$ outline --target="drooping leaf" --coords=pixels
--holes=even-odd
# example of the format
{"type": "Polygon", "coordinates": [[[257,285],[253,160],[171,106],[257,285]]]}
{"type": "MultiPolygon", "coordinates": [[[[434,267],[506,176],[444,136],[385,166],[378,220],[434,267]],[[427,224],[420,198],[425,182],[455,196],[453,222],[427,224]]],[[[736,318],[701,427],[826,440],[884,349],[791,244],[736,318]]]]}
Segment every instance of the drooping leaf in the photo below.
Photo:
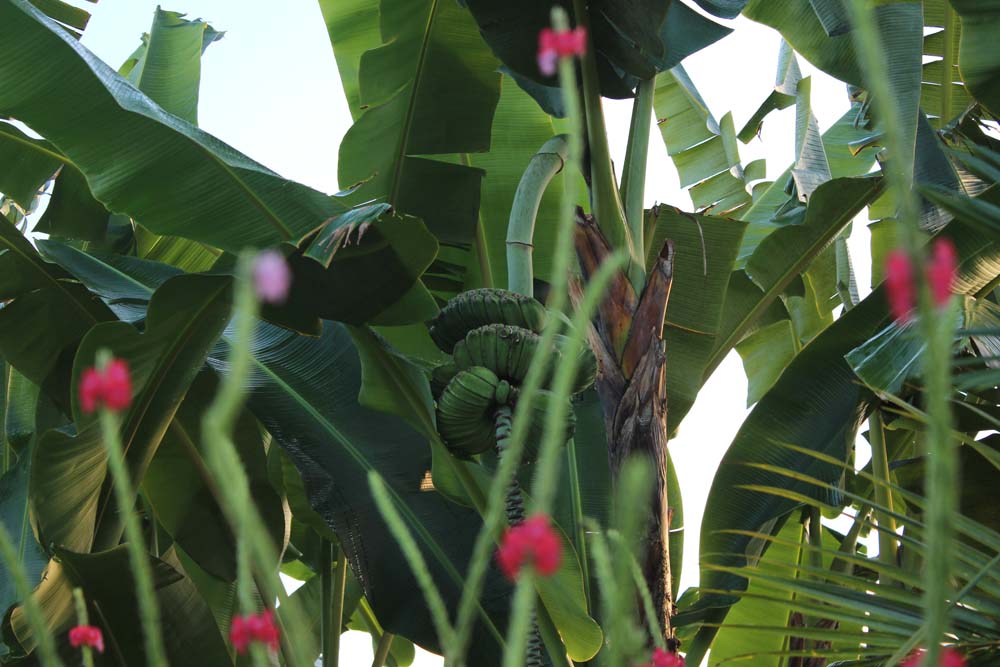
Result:
{"type": "Polygon", "coordinates": [[[679,173],[682,187],[690,187],[690,194],[696,208],[717,215],[732,215],[749,204],[751,200],[738,154],[735,129],[731,115],[727,114],[720,123],[716,121],[682,66],[678,65],[669,71],[657,74],[654,98],[654,108],[662,137],[679,173]]]}
{"type": "Polygon", "coordinates": [[[959,57],[959,66],[963,80],[973,95],[994,113],[1000,113],[1000,57],[997,53],[995,37],[1000,27],[1000,3],[995,0],[950,0],[952,6],[962,19],[962,33],[959,57]]]}
{"type": "Polygon", "coordinates": [[[748,380],[747,407],[753,405],[769,390],[778,379],[782,371],[792,360],[797,352],[791,320],[782,320],[757,331],[740,342],[735,349],[741,356],[748,380]]]}
{"type": "Polygon", "coordinates": [[[63,162],[58,151],[47,142],[39,139],[33,139],[11,124],[0,121],[0,181],[0,192],[20,205],[25,211],[30,210],[43,185],[48,181],[63,162]]]}

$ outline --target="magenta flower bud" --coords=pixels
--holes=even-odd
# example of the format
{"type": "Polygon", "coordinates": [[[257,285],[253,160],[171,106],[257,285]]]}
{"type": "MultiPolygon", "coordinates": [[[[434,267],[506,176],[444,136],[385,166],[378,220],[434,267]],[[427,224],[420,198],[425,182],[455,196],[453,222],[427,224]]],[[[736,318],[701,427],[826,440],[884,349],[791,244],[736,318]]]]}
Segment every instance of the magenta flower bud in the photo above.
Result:
{"type": "Polygon", "coordinates": [[[292,279],[292,275],[284,256],[279,252],[272,250],[266,250],[257,255],[254,261],[252,275],[255,293],[262,302],[275,305],[283,304],[287,298],[292,279]]]}

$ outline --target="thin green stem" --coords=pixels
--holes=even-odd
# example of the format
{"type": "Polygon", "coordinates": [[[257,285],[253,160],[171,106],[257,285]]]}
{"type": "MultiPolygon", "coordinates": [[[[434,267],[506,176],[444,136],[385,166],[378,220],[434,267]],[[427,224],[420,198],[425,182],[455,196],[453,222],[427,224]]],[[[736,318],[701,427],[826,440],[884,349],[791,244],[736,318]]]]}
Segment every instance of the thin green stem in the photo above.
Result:
{"type": "Polygon", "coordinates": [[[956,28],[956,17],[954,11],[949,3],[942,3],[941,8],[944,14],[944,29],[941,33],[944,39],[943,54],[941,63],[944,77],[942,81],[941,96],[940,122],[942,127],[951,120],[951,112],[954,83],[955,47],[954,32],[956,28]]]}
{"type": "MultiPolygon", "coordinates": [[[[89,625],[89,616],[86,603],[83,592],[79,587],[73,588],[73,596],[78,625],[83,626],[89,625]]],[[[94,667],[93,650],[89,645],[83,645],[81,648],[83,663],[83,667],[94,667]]]]}
{"type": "MultiPolygon", "coordinates": [[[[309,643],[303,632],[309,626],[296,600],[290,599],[278,575],[279,555],[251,497],[249,480],[231,436],[232,430],[243,404],[251,363],[250,342],[255,319],[257,305],[250,278],[252,258],[245,254],[240,257],[236,272],[233,328],[227,374],[223,374],[215,398],[203,414],[202,432],[205,443],[205,464],[215,481],[215,487],[220,495],[218,499],[239,545],[243,545],[244,555],[238,545],[238,560],[244,557],[244,578],[255,580],[268,607],[273,606],[275,599],[282,609],[282,615],[275,617],[280,629],[281,649],[287,664],[293,667],[305,667],[310,663],[302,649],[309,643]]],[[[245,593],[241,593],[241,604],[249,608],[245,593]]]]}
{"type": "Polygon", "coordinates": [[[373,660],[372,667],[383,667],[389,655],[394,637],[393,633],[384,632],[378,640],[373,660]]]}
{"type": "Polygon", "coordinates": [[[632,242],[636,248],[645,250],[644,231],[644,195],[655,87],[655,78],[641,80],[638,85],[634,102],[622,181],[622,198],[624,202],[627,225],[631,235],[632,242]]]}
{"type": "MultiPolygon", "coordinates": [[[[604,116],[594,45],[591,39],[581,61],[581,68],[587,135],[590,152],[591,199],[593,212],[599,227],[613,248],[626,248],[633,260],[629,265],[628,274],[637,292],[641,292],[645,279],[640,246],[636,246],[625,218],[610,153],[604,116]]],[[[577,25],[586,28],[590,40],[590,23],[586,0],[572,0],[577,25]]],[[[575,90],[575,72],[572,77],[561,81],[566,96],[568,84],[575,90]]],[[[565,29],[554,24],[557,30],[565,29]]]]}
{"type": "Polygon", "coordinates": [[[581,489],[575,440],[571,439],[567,444],[567,456],[570,479],[571,501],[571,507],[574,526],[574,542],[580,560],[585,596],[589,609],[592,605],[592,601],[589,563],[585,529],[581,489]]]}
{"type": "Polygon", "coordinates": [[[368,475],[369,486],[378,509],[405,556],[426,600],[439,640],[444,648],[447,657],[454,642],[454,631],[449,622],[447,608],[434,582],[423,555],[394,505],[385,483],[377,472],[371,470],[368,475]]]}
{"type": "Polygon", "coordinates": [[[533,240],[537,214],[544,194],[553,177],[563,169],[567,160],[569,144],[564,134],[547,140],[532,158],[520,181],[513,201],[507,230],[506,247],[508,274],[508,290],[533,297],[533,240]]]}
{"type": "Polygon", "coordinates": [[[888,509],[888,513],[878,510],[874,511],[876,522],[878,524],[879,560],[885,564],[894,566],[897,564],[896,523],[891,513],[893,509],[893,500],[890,486],[891,482],[881,409],[877,408],[869,418],[869,436],[872,452],[872,466],[873,476],[878,480],[874,485],[874,492],[877,505],[888,509]]]}
{"type": "Polygon", "coordinates": [[[533,621],[536,596],[534,588],[535,575],[533,567],[529,565],[521,570],[517,582],[511,607],[511,616],[508,628],[507,641],[507,648],[504,654],[503,667],[523,667],[528,646],[529,628],[534,625],[533,621]]]}
{"type": "MultiPolygon", "coordinates": [[[[119,431],[120,426],[117,414],[102,408],[100,417],[103,440],[108,453],[107,459],[119,511],[123,519],[126,544],[131,565],[145,642],[146,663],[151,667],[166,667],[167,663],[161,635],[160,615],[151,567],[140,524],[134,508],[135,494],[124,463],[119,431]]],[[[110,354],[103,350],[99,355],[98,364],[103,366],[110,354]]]]}
{"type": "Polygon", "coordinates": [[[333,572],[333,552],[334,546],[332,542],[323,538],[320,545],[320,559],[319,563],[321,582],[321,600],[320,641],[323,667],[337,667],[340,652],[334,652],[332,645],[332,630],[333,626],[331,617],[334,603],[333,583],[334,579],[333,572]]]}
{"type": "Polygon", "coordinates": [[[26,571],[4,523],[0,521],[0,559],[13,579],[14,588],[37,644],[37,649],[42,667],[62,667],[62,663],[58,656],[54,639],[48,627],[45,616],[33,594],[33,587],[30,583],[26,571]]]}

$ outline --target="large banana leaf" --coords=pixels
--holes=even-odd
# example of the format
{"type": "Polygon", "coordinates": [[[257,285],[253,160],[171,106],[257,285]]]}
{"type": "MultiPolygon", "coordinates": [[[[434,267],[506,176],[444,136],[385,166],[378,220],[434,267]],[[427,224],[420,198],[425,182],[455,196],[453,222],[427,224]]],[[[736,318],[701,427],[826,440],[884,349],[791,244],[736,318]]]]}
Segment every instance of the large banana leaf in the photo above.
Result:
{"type": "Polygon", "coordinates": [[[963,112],[971,101],[969,92],[963,82],[959,67],[959,52],[962,34],[962,22],[946,0],[924,0],[924,18],[925,32],[929,29],[934,30],[924,37],[923,51],[924,59],[920,106],[931,118],[935,128],[939,128],[963,112]]]}
{"type": "MultiPolygon", "coordinates": [[[[860,385],[844,356],[880,331],[889,319],[882,289],[877,290],[820,334],[790,364],[773,388],[763,397],[742,426],[724,458],[712,486],[702,527],[702,587],[714,590],[739,590],[745,586],[738,574],[716,569],[712,565],[741,565],[766,550],[766,543],[746,535],[723,531],[742,530],[770,533],[797,503],[790,498],[797,494],[827,502],[839,500],[824,489],[762,469],[746,467],[756,462],[791,470],[836,485],[842,473],[839,467],[781,446],[788,442],[844,461],[857,429],[875,400],[875,395],[860,385]],[[791,495],[781,496],[750,490],[747,486],[786,488],[791,495]]],[[[958,288],[961,292],[974,293],[1000,276],[1000,243],[956,222],[945,231],[955,242],[962,260],[958,288]]],[[[726,615],[733,598],[711,594],[705,595],[683,620],[719,623],[726,615]]],[[[714,627],[702,629],[692,648],[700,656],[714,635],[714,627]]]]}
{"type": "MultiPolygon", "coordinates": [[[[496,64],[467,13],[455,3],[436,0],[382,0],[380,9],[383,45],[362,55],[359,73],[360,101],[367,109],[342,139],[337,175],[343,187],[362,183],[355,197],[385,201],[403,212],[422,217],[441,242],[465,246],[472,242],[479,205],[481,171],[427,157],[488,150],[492,121],[500,90],[496,64]]],[[[349,38],[351,34],[335,31],[332,36],[349,38]]],[[[350,40],[345,48],[354,48],[350,40]]]]}

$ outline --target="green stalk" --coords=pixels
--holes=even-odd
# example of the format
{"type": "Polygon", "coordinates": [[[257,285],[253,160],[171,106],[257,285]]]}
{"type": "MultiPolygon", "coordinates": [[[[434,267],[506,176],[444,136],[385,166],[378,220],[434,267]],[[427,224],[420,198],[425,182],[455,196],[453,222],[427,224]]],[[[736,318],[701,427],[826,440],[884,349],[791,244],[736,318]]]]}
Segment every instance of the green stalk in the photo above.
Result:
{"type": "Polygon", "coordinates": [[[644,233],[644,195],[655,87],[655,78],[641,80],[638,85],[634,102],[622,181],[621,191],[624,202],[627,225],[631,235],[632,242],[636,248],[645,250],[644,233]]]}
{"type": "MultiPolygon", "coordinates": [[[[949,613],[948,600],[952,592],[951,582],[953,519],[957,507],[958,473],[957,454],[950,428],[952,418],[949,400],[951,394],[950,359],[955,318],[956,300],[942,313],[934,306],[923,271],[916,271],[919,288],[919,315],[921,332],[928,344],[923,359],[925,382],[925,403],[929,421],[926,440],[928,453],[925,493],[926,497],[927,548],[925,569],[924,602],[927,637],[924,665],[938,665],[941,642],[947,637],[949,613]]],[[[913,188],[913,164],[901,161],[898,156],[913,154],[910,139],[901,132],[899,110],[890,82],[881,48],[882,43],[867,1],[853,0],[849,4],[854,26],[855,42],[870,91],[885,126],[887,147],[890,158],[886,166],[886,175],[895,190],[899,203],[900,237],[916,266],[923,266],[924,251],[920,247],[918,224],[919,203],[913,188]]]]}
{"type": "Polygon", "coordinates": [[[379,639],[374,656],[372,667],[383,667],[389,655],[394,637],[393,633],[384,632],[379,639]]]}
{"type": "MultiPolygon", "coordinates": [[[[581,67],[587,136],[590,153],[591,199],[593,212],[599,227],[612,247],[627,249],[633,261],[629,265],[628,274],[637,292],[641,292],[645,279],[640,246],[635,245],[626,221],[610,154],[602,103],[599,80],[586,0],[572,0],[577,25],[586,28],[588,35],[588,49],[581,59],[581,67]]],[[[560,76],[565,96],[567,93],[567,85],[575,87],[575,75],[568,80],[560,76]]],[[[556,30],[569,29],[568,18],[564,29],[553,24],[556,30]]]]}
{"type": "Polygon", "coordinates": [[[513,201],[507,230],[506,247],[508,274],[508,290],[533,297],[533,238],[538,210],[545,191],[553,177],[562,170],[566,162],[569,144],[564,134],[548,139],[531,159],[520,181],[513,201]]]}
{"type": "Polygon", "coordinates": [[[331,615],[334,597],[333,587],[333,542],[321,537],[319,566],[320,570],[321,599],[320,640],[322,663],[323,667],[336,667],[339,659],[339,651],[335,653],[332,647],[332,620],[331,615]]]}
{"type": "Polygon", "coordinates": [[[955,57],[955,51],[953,33],[956,27],[955,14],[953,9],[949,3],[942,3],[942,9],[944,13],[944,29],[941,34],[944,38],[944,50],[941,62],[945,77],[942,85],[940,119],[942,127],[952,118],[950,112],[952,104],[953,83],[952,85],[955,57]]]}
{"type": "Polygon", "coordinates": [[[896,523],[893,515],[893,500],[890,485],[891,484],[888,457],[885,440],[881,409],[877,407],[869,419],[869,430],[872,453],[872,463],[873,475],[876,480],[874,492],[877,505],[888,510],[888,513],[879,509],[874,510],[878,531],[879,553],[879,561],[892,566],[897,565],[896,523]]]}
{"type": "MultiPolygon", "coordinates": [[[[160,615],[149,557],[138,518],[135,512],[134,503],[136,496],[125,465],[119,431],[120,425],[117,414],[103,407],[100,412],[100,422],[104,444],[107,451],[107,462],[119,511],[123,519],[127,551],[132,567],[140,618],[143,630],[147,663],[150,667],[166,667],[167,663],[161,635],[160,615]]],[[[111,355],[109,351],[102,350],[98,352],[97,364],[101,369],[110,361],[111,355]]]]}
{"type": "Polygon", "coordinates": [[[589,559],[588,558],[580,482],[575,442],[572,438],[567,444],[567,455],[570,479],[571,497],[571,508],[574,525],[574,540],[576,549],[580,559],[585,596],[589,609],[592,605],[589,559]]]}
{"type": "MultiPolygon", "coordinates": [[[[301,649],[309,644],[303,630],[309,626],[297,602],[289,597],[278,575],[279,555],[252,500],[248,478],[232,439],[231,434],[244,400],[251,362],[250,343],[257,307],[256,299],[250,279],[252,258],[244,253],[239,259],[235,281],[234,328],[228,363],[230,372],[223,374],[215,398],[202,417],[202,432],[205,443],[205,464],[213,478],[220,496],[218,500],[233,530],[238,546],[238,566],[252,571],[253,577],[245,575],[241,578],[254,579],[269,607],[275,599],[282,609],[282,615],[274,618],[280,629],[281,650],[289,667],[304,667],[311,664],[301,649]],[[239,558],[246,559],[241,567],[239,558]]],[[[250,603],[241,598],[241,603],[248,609],[250,603]]]]}
{"type": "Polygon", "coordinates": [[[14,587],[37,644],[37,649],[42,667],[63,667],[62,663],[58,656],[54,639],[47,625],[46,619],[34,595],[25,570],[4,523],[0,521],[0,558],[13,578],[14,587]]]}
{"type": "MultiPolygon", "coordinates": [[[[89,626],[89,617],[86,602],[81,589],[77,587],[73,589],[73,596],[78,626],[89,626]]],[[[83,667],[94,667],[93,650],[88,644],[81,647],[82,651],[83,667]]]]}
{"type": "Polygon", "coordinates": [[[529,644],[529,635],[528,628],[534,625],[534,609],[536,597],[534,587],[535,572],[533,566],[529,565],[521,570],[515,590],[511,611],[507,637],[507,647],[504,654],[503,667],[522,667],[526,664],[525,659],[529,644]]]}
{"type": "Polygon", "coordinates": [[[420,550],[394,505],[386,486],[380,475],[374,470],[368,473],[369,486],[378,509],[405,556],[426,600],[440,642],[447,657],[454,643],[454,631],[449,622],[447,608],[433,580],[432,576],[420,550]]]}

